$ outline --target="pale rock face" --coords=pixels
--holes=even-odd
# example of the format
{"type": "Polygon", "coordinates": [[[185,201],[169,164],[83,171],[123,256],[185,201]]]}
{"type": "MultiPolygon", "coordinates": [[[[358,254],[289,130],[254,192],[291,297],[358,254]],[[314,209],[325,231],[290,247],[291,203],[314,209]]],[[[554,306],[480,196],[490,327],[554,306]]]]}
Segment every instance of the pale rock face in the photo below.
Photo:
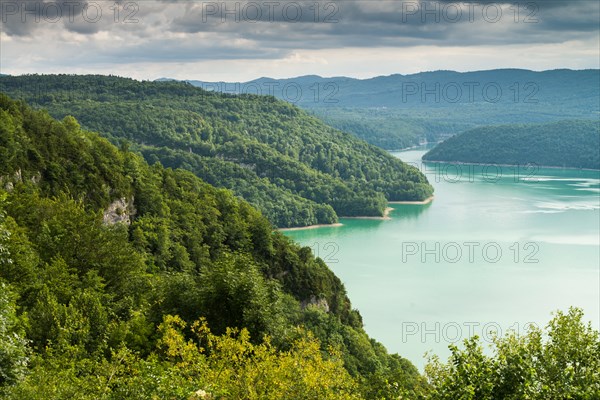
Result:
{"type": "MultiPolygon", "coordinates": [[[[4,186],[4,190],[11,192],[14,188],[15,183],[22,182],[22,173],[21,169],[18,169],[14,174],[13,176],[0,176],[0,186],[4,186]]],[[[34,183],[38,183],[36,182],[34,181],[34,183]]]]}
{"type": "Polygon", "coordinates": [[[123,223],[127,225],[131,225],[131,217],[135,214],[135,210],[133,206],[133,198],[129,199],[124,198],[120,198],[111,203],[104,212],[103,216],[103,220],[104,224],[109,225],[114,225],[119,223],[123,223]]]}
{"type": "MultiPolygon", "coordinates": [[[[4,189],[8,191],[13,191],[15,183],[23,182],[23,174],[21,169],[18,169],[12,176],[6,175],[8,176],[0,176],[0,187],[4,186],[4,189]]],[[[37,172],[30,178],[32,183],[38,185],[42,177],[40,172],[37,172]]]]}
{"type": "Polygon", "coordinates": [[[311,305],[315,306],[322,309],[323,311],[328,312],[329,312],[329,306],[326,300],[324,299],[317,299],[313,294],[308,300],[304,300],[301,304],[301,306],[303,309],[311,305]]]}
{"type": "Polygon", "coordinates": [[[37,185],[41,180],[41,173],[37,172],[39,173],[37,173],[31,177],[31,179],[32,183],[37,185]]]}

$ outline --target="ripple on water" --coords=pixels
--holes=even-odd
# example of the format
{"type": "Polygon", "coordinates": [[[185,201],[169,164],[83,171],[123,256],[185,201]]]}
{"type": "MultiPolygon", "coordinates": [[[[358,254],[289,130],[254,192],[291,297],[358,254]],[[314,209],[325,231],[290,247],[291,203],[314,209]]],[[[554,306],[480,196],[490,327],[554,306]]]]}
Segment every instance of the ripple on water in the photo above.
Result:
{"type": "Polygon", "coordinates": [[[596,201],[591,200],[587,201],[583,200],[581,201],[574,201],[570,202],[564,201],[560,202],[556,201],[548,202],[538,202],[533,205],[539,209],[554,212],[577,211],[589,211],[596,210],[600,209],[600,204],[596,201]]]}

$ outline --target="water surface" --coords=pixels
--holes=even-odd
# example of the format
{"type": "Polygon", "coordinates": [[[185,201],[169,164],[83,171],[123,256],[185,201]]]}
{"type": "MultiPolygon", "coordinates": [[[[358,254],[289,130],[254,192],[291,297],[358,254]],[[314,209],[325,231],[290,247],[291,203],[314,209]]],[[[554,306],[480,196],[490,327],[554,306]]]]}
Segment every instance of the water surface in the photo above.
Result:
{"type": "Polygon", "coordinates": [[[445,359],[449,353],[446,346],[476,333],[489,341],[492,331],[503,333],[510,329],[524,332],[528,323],[543,325],[551,318],[551,311],[575,306],[583,308],[587,318],[598,329],[600,308],[600,172],[524,167],[475,166],[421,163],[420,158],[427,150],[421,148],[393,154],[405,161],[413,163],[423,171],[435,188],[435,200],[429,205],[392,205],[391,221],[342,219],[343,226],[285,232],[288,236],[313,249],[344,282],[353,304],[362,314],[367,332],[393,352],[397,352],[422,368],[425,352],[432,351],[445,359]]]}

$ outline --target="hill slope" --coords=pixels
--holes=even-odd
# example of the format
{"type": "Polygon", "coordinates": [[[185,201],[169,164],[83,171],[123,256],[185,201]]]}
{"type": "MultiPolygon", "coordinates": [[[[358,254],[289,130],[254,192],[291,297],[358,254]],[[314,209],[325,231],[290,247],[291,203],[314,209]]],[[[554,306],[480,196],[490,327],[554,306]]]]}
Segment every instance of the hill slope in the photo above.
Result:
{"type": "Polygon", "coordinates": [[[553,70],[540,72],[518,69],[498,69],[496,70],[467,72],[437,71],[405,75],[398,74],[364,79],[341,77],[324,78],[317,76],[308,76],[286,79],[263,78],[244,83],[234,83],[189,81],[195,85],[211,90],[231,92],[272,94],[308,110],[336,128],[352,133],[368,142],[386,149],[399,149],[415,145],[424,140],[432,142],[477,126],[514,123],[542,123],[567,119],[595,119],[599,118],[600,76],[599,70],[553,70]]]}
{"type": "Polygon", "coordinates": [[[423,382],[415,368],[406,360],[386,353],[385,349],[365,334],[359,313],[352,310],[341,281],[307,248],[301,248],[281,234],[272,232],[272,226],[255,209],[226,190],[214,188],[187,171],[148,165],[141,157],[80,128],[72,116],[59,123],[43,111],[35,111],[0,94],[0,363],[0,397],[15,398],[186,398],[199,389],[207,389],[217,397],[243,397],[248,390],[262,390],[257,398],[324,398],[393,397],[419,389],[423,382]],[[262,342],[263,334],[272,338],[262,342]]]}
{"type": "Polygon", "coordinates": [[[238,96],[210,93],[187,84],[176,82],[140,82],[129,79],[103,76],[62,76],[25,76],[0,78],[0,90],[44,108],[57,118],[73,114],[86,128],[103,133],[115,142],[125,138],[151,162],[159,161],[165,166],[186,168],[210,184],[230,189],[258,208],[277,226],[286,227],[336,222],[338,216],[382,216],[388,200],[421,200],[430,196],[433,190],[420,172],[377,148],[328,126],[298,108],[272,97],[245,95],[238,96]]]}
{"type": "Polygon", "coordinates": [[[475,163],[524,165],[531,164],[542,166],[600,169],[600,126],[598,122],[586,121],[561,121],[547,124],[509,125],[477,128],[453,137],[441,143],[424,155],[423,160],[475,163]]]}

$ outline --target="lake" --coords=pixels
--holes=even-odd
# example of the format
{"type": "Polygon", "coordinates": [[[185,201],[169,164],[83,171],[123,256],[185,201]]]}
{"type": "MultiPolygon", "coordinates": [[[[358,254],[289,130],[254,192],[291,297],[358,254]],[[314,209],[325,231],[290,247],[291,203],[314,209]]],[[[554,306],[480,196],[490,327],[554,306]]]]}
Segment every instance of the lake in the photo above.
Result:
{"type": "Polygon", "coordinates": [[[477,333],[488,344],[494,332],[503,334],[510,330],[525,333],[528,324],[546,325],[555,310],[567,310],[570,305],[580,307],[597,330],[600,323],[600,172],[530,167],[481,166],[421,163],[421,157],[426,151],[425,147],[392,154],[422,170],[435,188],[435,200],[427,205],[392,205],[391,220],[370,220],[342,219],[343,226],[284,232],[302,244],[311,247],[343,281],[354,307],[360,311],[368,334],[385,345],[390,352],[397,352],[422,369],[425,363],[424,352],[431,351],[445,359],[449,354],[447,346],[477,333]]]}

